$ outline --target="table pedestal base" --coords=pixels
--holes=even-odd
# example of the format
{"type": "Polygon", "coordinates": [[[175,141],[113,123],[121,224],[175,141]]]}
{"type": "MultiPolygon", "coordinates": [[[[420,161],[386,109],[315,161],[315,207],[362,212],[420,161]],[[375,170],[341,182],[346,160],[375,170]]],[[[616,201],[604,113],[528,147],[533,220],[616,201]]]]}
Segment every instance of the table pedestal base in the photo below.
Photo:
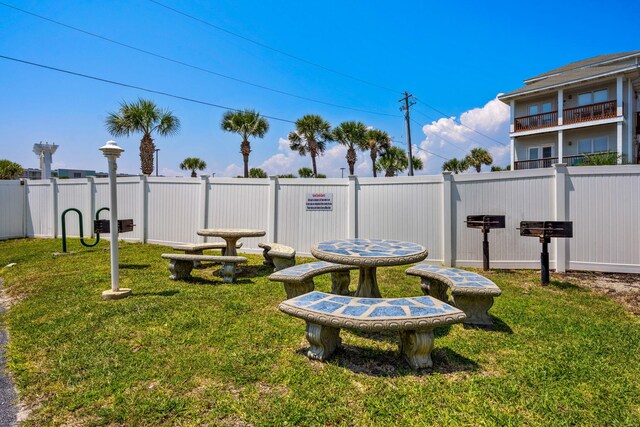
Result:
{"type": "Polygon", "coordinates": [[[377,282],[376,273],[376,267],[359,267],[359,281],[357,290],[354,297],[375,298],[382,298],[377,282]]]}
{"type": "Polygon", "coordinates": [[[325,361],[331,354],[332,355],[341,341],[339,335],[340,329],[308,322],[307,321],[306,330],[306,337],[310,344],[310,348],[307,353],[308,358],[325,361]]]}

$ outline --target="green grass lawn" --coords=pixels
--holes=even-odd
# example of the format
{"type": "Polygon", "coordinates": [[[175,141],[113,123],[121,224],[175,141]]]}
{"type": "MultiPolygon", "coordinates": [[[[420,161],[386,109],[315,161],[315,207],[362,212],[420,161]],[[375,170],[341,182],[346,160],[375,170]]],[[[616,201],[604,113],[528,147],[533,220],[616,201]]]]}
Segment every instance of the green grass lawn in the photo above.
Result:
{"type": "MultiPolygon", "coordinates": [[[[0,269],[5,291],[17,301],[0,319],[11,334],[7,360],[24,402],[33,409],[27,425],[229,425],[350,425],[442,425],[638,425],[640,421],[640,320],[609,299],[569,283],[555,281],[547,288],[540,287],[537,271],[496,271],[486,274],[504,290],[491,310],[497,325],[492,331],[458,326],[436,329],[433,369],[413,372],[397,354],[396,335],[342,331],[343,345],[327,364],[309,360],[305,355],[304,322],[279,312],[276,306],[286,297],[281,284],[269,282],[261,257],[249,255],[249,264],[235,284],[225,284],[212,273],[216,268],[194,270],[194,282],[171,282],[166,261],[159,257],[167,247],[121,243],[121,287],[133,288],[133,297],[118,301],[101,301],[101,292],[110,287],[108,242],[87,250],[74,240],[69,245],[77,254],[53,257],[52,253],[60,250],[60,240],[17,240],[0,242],[0,267],[15,262],[16,266],[0,269]]],[[[418,278],[403,275],[404,267],[378,269],[381,292],[390,297],[421,295],[418,278]]],[[[329,276],[316,279],[316,289],[330,291],[329,276]]],[[[352,273],[352,290],[358,277],[352,273]]]]}

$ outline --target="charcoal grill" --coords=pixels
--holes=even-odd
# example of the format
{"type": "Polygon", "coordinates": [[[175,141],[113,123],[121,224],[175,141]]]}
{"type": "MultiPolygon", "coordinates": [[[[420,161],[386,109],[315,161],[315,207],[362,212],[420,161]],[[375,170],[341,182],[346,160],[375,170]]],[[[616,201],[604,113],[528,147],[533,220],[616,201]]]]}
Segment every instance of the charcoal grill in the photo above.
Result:
{"type": "Polygon", "coordinates": [[[538,237],[542,243],[541,262],[541,282],[544,287],[549,284],[549,263],[548,244],[551,238],[573,238],[573,223],[570,221],[522,221],[519,228],[521,236],[530,237],[538,237]]]}
{"type": "MultiPolygon", "coordinates": [[[[99,234],[103,233],[105,234],[110,232],[110,220],[94,220],[94,233],[99,234]]],[[[133,219],[126,219],[122,220],[118,220],[118,233],[122,233],[129,232],[133,231],[134,226],[133,219]]]]}
{"type": "Polygon", "coordinates": [[[483,271],[488,271],[490,268],[489,248],[488,235],[491,229],[505,228],[505,215],[468,215],[466,222],[468,228],[474,228],[482,230],[483,236],[483,271]]]}

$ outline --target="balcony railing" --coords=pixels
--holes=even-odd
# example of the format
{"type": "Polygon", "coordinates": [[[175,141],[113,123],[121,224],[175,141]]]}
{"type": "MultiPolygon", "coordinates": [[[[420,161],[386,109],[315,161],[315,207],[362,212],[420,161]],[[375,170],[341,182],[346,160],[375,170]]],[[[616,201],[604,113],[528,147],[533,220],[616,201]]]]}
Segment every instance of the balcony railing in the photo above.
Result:
{"type": "MultiPolygon", "coordinates": [[[[550,157],[546,158],[531,160],[516,161],[514,165],[514,170],[523,170],[530,169],[547,168],[558,162],[558,157],[550,157]]],[[[562,163],[567,164],[567,166],[578,166],[582,164],[585,160],[587,156],[581,155],[577,155],[573,156],[563,156],[562,163]]]]}
{"type": "Polygon", "coordinates": [[[521,117],[515,119],[514,127],[516,132],[521,131],[549,127],[558,125],[558,112],[556,111],[545,113],[521,117]]]}
{"type": "MultiPolygon", "coordinates": [[[[617,117],[617,100],[612,100],[583,106],[565,109],[563,112],[563,124],[568,124],[584,122],[614,117],[617,117]]],[[[558,125],[558,112],[554,111],[545,113],[520,117],[514,119],[514,131],[517,132],[556,126],[558,125]]]]}
{"type": "Polygon", "coordinates": [[[617,115],[616,100],[604,102],[566,109],[563,113],[563,123],[565,124],[576,123],[614,117],[617,115]]]}

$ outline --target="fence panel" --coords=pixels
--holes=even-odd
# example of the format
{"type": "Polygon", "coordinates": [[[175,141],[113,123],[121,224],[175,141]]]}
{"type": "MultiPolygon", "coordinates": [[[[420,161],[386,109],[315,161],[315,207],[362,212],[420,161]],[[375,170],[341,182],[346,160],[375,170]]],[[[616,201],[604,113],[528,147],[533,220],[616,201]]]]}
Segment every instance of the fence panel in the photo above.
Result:
{"type": "MultiPolygon", "coordinates": [[[[206,228],[242,228],[268,230],[269,190],[269,179],[220,179],[216,178],[209,181],[208,190],[208,201],[206,223],[206,228]]],[[[243,244],[243,249],[259,251],[258,243],[264,242],[266,237],[258,238],[244,238],[240,240],[243,244]]],[[[221,238],[209,237],[206,241],[221,241],[221,238]]]]}
{"type": "MultiPolygon", "coordinates": [[[[84,236],[87,237],[91,236],[92,224],[90,198],[90,191],[89,187],[90,183],[87,179],[58,179],[57,185],[58,214],[56,220],[58,224],[59,235],[62,236],[62,222],[61,218],[63,213],[66,209],[73,208],[80,210],[83,216],[83,228],[84,236]]],[[[79,237],[79,223],[78,215],[74,212],[68,212],[66,216],[66,233],[67,237],[79,237]]]]}
{"type": "Polygon", "coordinates": [[[569,215],[574,227],[574,235],[569,244],[569,268],[579,270],[605,270],[621,272],[628,271],[638,272],[640,261],[640,176],[631,168],[616,166],[614,167],[579,167],[569,168],[568,190],[569,215]]]}
{"type": "Polygon", "coordinates": [[[25,193],[24,187],[20,185],[20,181],[0,181],[0,239],[23,237],[25,232],[24,228],[25,208],[25,201],[24,197],[25,193]]]}
{"type": "Polygon", "coordinates": [[[199,211],[202,207],[200,200],[200,180],[191,178],[173,179],[148,177],[147,216],[148,242],[167,244],[197,242],[197,236],[199,211]]]}
{"type": "MultiPolygon", "coordinates": [[[[543,169],[539,171],[519,171],[503,173],[474,175],[468,174],[454,176],[452,187],[452,238],[453,264],[464,266],[482,266],[482,233],[476,229],[468,229],[465,223],[467,215],[493,214],[506,216],[506,228],[493,230],[489,233],[490,247],[490,257],[493,265],[497,268],[530,268],[539,266],[539,257],[541,246],[538,239],[521,237],[517,228],[522,220],[554,220],[554,206],[552,202],[555,193],[553,169],[543,169]]],[[[551,264],[555,264],[555,253],[552,249],[550,253],[551,264]]]]}
{"type": "Polygon", "coordinates": [[[276,235],[278,241],[294,248],[301,254],[309,254],[312,246],[319,242],[328,240],[348,237],[349,218],[348,213],[348,184],[346,180],[338,179],[303,179],[279,179],[276,214],[277,220],[276,235]],[[308,211],[306,206],[307,194],[317,194],[320,193],[331,193],[333,200],[332,210],[314,211],[308,211]]]}
{"type": "MultiPolygon", "coordinates": [[[[118,238],[129,241],[142,241],[144,232],[144,221],[142,208],[143,202],[142,198],[143,194],[142,186],[144,182],[138,177],[124,177],[117,179],[118,211],[118,219],[133,219],[135,224],[134,231],[122,234],[118,238]]],[[[109,178],[96,178],[94,192],[94,206],[92,210],[92,220],[95,219],[95,212],[104,207],[110,207],[110,199],[109,178]]],[[[104,211],[99,214],[100,219],[110,219],[109,211],[104,211]]],[[[102,234],[101,238],[109,239],[109,234],[102,234]]]]}
{"type": "Polygon", "coordinates": [[[357,237],[370,238],[395,239],[418,243],[426,247],[429,251],[428,260],[435,262],[443,262],[442,244],[443,232],[442,222],[443,218],[442,176],[427,177],[384,179],[365,178],[359,180],[359,186],[357,196],[357,237]]]}
{"type": "Polygon", "coordinates": [[[27,236],[32,237],[47,237],[52,238],[54,235],[54,221],[52,183],[50,180],[39,180],[37,181],[30,181],[27,186],[26,216],[27,226],[27,236]]]}

